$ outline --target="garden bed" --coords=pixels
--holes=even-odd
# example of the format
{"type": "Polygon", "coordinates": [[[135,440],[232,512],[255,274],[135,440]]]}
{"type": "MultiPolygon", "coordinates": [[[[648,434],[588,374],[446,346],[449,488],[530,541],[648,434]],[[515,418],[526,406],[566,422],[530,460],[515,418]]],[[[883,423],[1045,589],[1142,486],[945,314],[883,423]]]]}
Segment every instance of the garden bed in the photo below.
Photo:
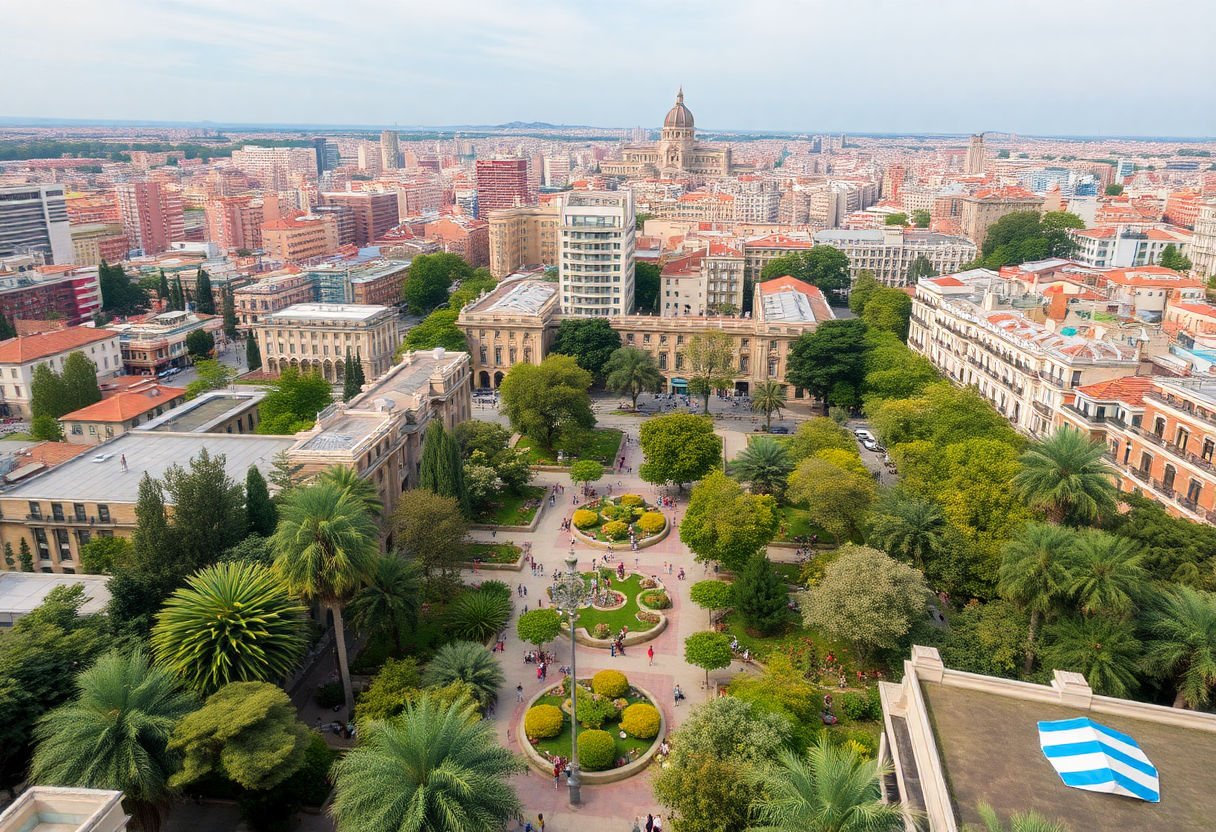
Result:
{"type": "Polygon", "coordinates": [[[574,536],[586,543],[602,548],[621,546],[626,547],[631,546],[629,527],[632,523],[634,539],[640,548],[645,548],[665,538],[671,524],[669,518],[654,505],[644,501],[639,495],[627,493],[611,497],[601,497],[578,507],[572,516],[574,536]],[[663,516],[663,526],[657,530],[648,532],[643,529],[643,515],[656,514],[663,516]],[[626,499],[637,501],[636,505],[622,505],[626,499]],[[592,522],[584,522],[582,518],[594,514],[592,522]]]}
{"type": "Polygon", "coordinates": [[[515,446],[527,450],[529,464],[543,466],[568,467],[574,459],[590,459],[598,461],[608,467],[612,467],[617,459],[623,434],[621,430],[612,428],[598,428],[591,431],[588,441],[581,447],[579,454],[566,454],[559,460],[557,450],[551,451],[538,446],[532,439],[522,435],[515,446]]]}
{"type": "Polygon", "coordinates": [[[521,547],[513,543],[505,543],[475,543],[467,544],[465,562],[470,563],[477,561],[484,565],[515,565],[523,555],[521,547]]]}
{"type": "MultiPolygon", "coordinates": [[[[588,606],[580,609],[577,624],[587,631],[588,636],[594,640],[595,625],[605,624],[613,636],[619,632],[623,626],[628,627],[629,633],[646,633],[659,626],[659,621],[647,622],[638,619],[637,615],[642,609],[638,606],[637,595],[644,591],[640,582],[646,578],[636,573],[631,574],[623,581],[618,581],[612,572],[613,583],[611,589],[624,595],[626,599],[624,605],[611,609],[599,609],[588,606]]],[[[583,573],[584,580],[589,584],[594,573],[583,573]]],[[[603,647],[608,648],[609,640],[603,640],[603,647]]],[[[563,633],[568,633],[568,622],[563,628],[563,633]]]]}
{"type": "Polygon", "coordinates": [[[524,486],[518,493],[507,492],[500,494],[496,501],[474,519],[474,526],[498,526],[529,527],[536,518],[547,495],[547,491],[543,486],[524,486]]]}

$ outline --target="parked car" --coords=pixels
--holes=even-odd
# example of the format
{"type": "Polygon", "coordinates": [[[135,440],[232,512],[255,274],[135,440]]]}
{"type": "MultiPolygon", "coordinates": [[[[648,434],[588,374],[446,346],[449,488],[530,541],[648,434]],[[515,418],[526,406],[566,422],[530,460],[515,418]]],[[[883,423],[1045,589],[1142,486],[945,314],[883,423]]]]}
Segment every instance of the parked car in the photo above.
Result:
{"type": "Polygon", "coordinates": [[[772,426],[769,431],[770,434],[789,434],[790,432],[789,427],[779,426],[772,426]]]}
{"type": "Polygon", "coordinates": [[[873,452],[877,451],[878,447],[877,443],[872,440],[867,439],[862,441],[862,445],[868,450],[873,452]]]}
{"type": "Polygon", "coordinates": [[[864,440],[874,440],[873,434],[866,429],[858,428],[853,431],[854,435],[859,439],[864,440]]]}

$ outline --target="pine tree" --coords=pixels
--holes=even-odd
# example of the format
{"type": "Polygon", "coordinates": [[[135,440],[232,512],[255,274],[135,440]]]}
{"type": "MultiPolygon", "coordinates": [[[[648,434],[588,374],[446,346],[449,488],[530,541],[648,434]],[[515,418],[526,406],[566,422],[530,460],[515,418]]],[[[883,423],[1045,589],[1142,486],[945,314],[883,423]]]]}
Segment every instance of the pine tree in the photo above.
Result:
{"type": "Polygon", "coordinates": [[[469,518],[472,514],[468,491],[464,480],[463,459],[459,443],[454,435],[445,433],[444,440],[445,463],[444,469],[446,493],[456,498],[462,514],[469,518]]]}
{"type": "Polygon", "coordinates": [[[301,479],[299,474],[303,467],[301,464],[292,463],[286,451],[280,451],[273,458],[269,481],[276,489],[275,502],[280,504],[286,494],[298,485],[301,479]]]}
{"type": "Polygon", "coordinates": [[[19,547],[19,559],[22,572],[34,572],[33,559],[29,544],[27,539],[22,537],[19,547]]]}
{"type": "Polygon", "coordinates": [[[347,403],[351,399],[359,394],[361,387],[354,368],[354,362],[348,349],[344,360],[343,401],[347,403]]]}
{"type": "Polygon", "coordinates": [[[470,514],[470,506],[463,478],[463,470],[459,445],[454,438],[446,433],[441,421],[435,419],[428,426],[424,437],[419,477],[419,487],[440,495],[455,498],[466,516],[470,514]]]}
{"type": "Polygon", "coordinates": [[[175,277],[170,302],[170,309],[174,311],[184,311],[185,307],[185,297],[180,274],[175,277]]]}
{"type": "Polygon", "coordinates": [[[237,320],[235,312],[233,295],[230,288],[224,290],[223,299],[223,311],[224,331],[226,336],[230,339],[235,339],[238,333],[237,328],[237,320]]]}
{"type": "Polygon", "coordinates": [[[260,349],[252,331],[248,333],[246,340],[246,362],[248,370],[251,372],[260,368],[262,363],[260,353],[260,349]]]}
{"type": "Polygon", "coordinates": [[[211,315],[216,314],[216,307],[210,278],[208,273],[200,267],[197,273],[195,285],[195,302],[196,310],[200,313],[211,315]]]}
{"type": "Polygon", "coordinates": [[[132,535],[132,560],[138,571],[155,576],[163,576],[171,559],[169,553],[173,551],[171,543],[171,531],[166,514],[163,489],[160,483],[145,472],[140,482],[135,510],[136,526],[132,535]]]}
{"type": "Polygon", "coordinates": [[[15,569],[16,563],[13,550],[11,543],[6,541],[4,545],[4,557],[6,568],[11,571],[15,569]]]}
{"type": "Polygon", "coordinates": [[[171,292],[166,274],[162,268],[159,272],[159,284],[157,292],[159,298],[162,302],[171,303],[171,292]]]}
{"type": "Polygon", "coordinates": [[[732,588],[734,606],[747,625],[763,633],[774,633],[786,619],[788,604],[788,589],[764,553],[760,552],[750,558],[732,588]]]}
{"type": "Polygon", "coordinates": [[[438,494],[444,493],[440,490],[440,469],[445,456],[444,439],[446,434],[442,422],[438,420],[432,420],[425,431],[419,470],[419,487],[438,494]]]}
{"type": "Polygon", "coordinates": [[[74,411],[100,401],[102,396],[97,379],[97,365],[81,352],[77,351],[68,355],[64,362],[61,378],[65,399],[66,413],[74,411]]]}
{"type": "Polygon", "coordinates": [[[34,368],[31,384],[31,413],[33,417],[46,416],[56,419],[71,410],[68,404],[69,398],[61,376],[50,368],[49,364],[40,364],[34,368]]]}
{"type": "Polygon", "coordinates": [[[268,539],[274,532],[277,524],[277,510],[270,498],[267,484],[257,466],[251,465],[247,473],[245,488],[245,509],[248,529],[248,533],[260,535],[268,539]]]}
{"type": "Polygon", "coordinates": [[[361,389],[366,382],[365,375],[361,358],[361,351],[357,351],[354,359],[352,363],[352,369],[357,379],[357,383],[361,389]]]}
{"type": "Polygon", "coordinates": [[[0,341],[7,340],[16,337],[17,333],[12,323],[11,324],[7,318],[8,317],[0,316],[0,341]]]}

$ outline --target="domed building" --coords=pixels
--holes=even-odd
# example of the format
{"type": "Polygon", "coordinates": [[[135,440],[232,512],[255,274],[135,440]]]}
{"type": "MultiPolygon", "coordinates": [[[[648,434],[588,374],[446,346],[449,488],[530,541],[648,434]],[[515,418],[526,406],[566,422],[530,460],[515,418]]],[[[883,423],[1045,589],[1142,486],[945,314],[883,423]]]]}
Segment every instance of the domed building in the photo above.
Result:
{"type": "Polygon", "coordinates": [[[675,103],[664,118],[660,141],[654,145],[631,145],[623,148],[621,160],[608,160],[601,163],[600,169],[603,174],[623,177],[672,176],[724,177],[731,174],[731,148],[696,142],[693,114],[684,103],[683,90],[679,89],[675,103]]]}

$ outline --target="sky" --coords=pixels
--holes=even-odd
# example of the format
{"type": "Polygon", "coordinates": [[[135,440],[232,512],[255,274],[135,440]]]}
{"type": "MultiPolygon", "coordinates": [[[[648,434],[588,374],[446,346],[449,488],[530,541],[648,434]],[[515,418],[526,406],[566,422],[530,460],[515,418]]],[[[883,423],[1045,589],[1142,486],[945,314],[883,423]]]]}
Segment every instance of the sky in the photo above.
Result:
{"type": "Polygon", "coordinates": [[[700,129],[952,133],[992,130],[1030,134],[1216,136],[1216,72],[1211,61],[1216,4],[1208,0],[836,0],[323,0],[6,0],[2,19],[7,45],[28,44],[0,82],[0,115],[29,117],[414,126],[538,121],[615,127],[658,126],[680,84],[700,129]]]}

